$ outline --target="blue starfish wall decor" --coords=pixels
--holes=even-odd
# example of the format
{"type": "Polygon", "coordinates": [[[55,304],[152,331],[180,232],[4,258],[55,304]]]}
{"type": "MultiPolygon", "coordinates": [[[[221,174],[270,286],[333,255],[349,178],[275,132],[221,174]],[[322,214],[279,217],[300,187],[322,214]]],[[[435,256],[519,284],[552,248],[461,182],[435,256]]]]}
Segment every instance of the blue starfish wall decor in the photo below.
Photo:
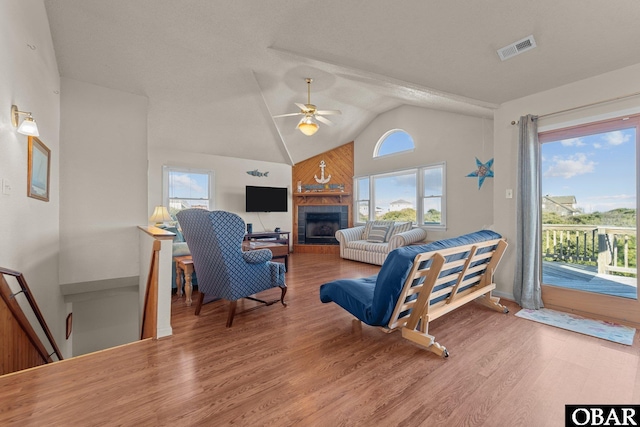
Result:
{"type": "Polygon", "coordinates": [[[493,178],[495,173],[491,169],[493,164],[494,158],[491,159],[485,163],[482,163],[477,157],[475,158],[476,162],[477,169],[466,176],[468,177],[478,177],[478,189],[480,189],[484,182],[485,178],[493,178]]]}

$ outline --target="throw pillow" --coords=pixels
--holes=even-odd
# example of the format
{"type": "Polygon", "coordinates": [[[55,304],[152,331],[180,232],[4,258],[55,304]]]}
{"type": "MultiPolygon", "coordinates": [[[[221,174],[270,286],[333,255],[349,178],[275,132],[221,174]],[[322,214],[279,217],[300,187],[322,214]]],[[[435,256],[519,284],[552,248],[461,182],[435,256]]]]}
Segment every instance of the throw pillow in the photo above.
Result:
{"type": "Polygon", "coordinates": [[[172,256],[176,257],[178,256],[182,256],[191,255],[191,254],[186,242],[177,242],[179,243],[174,243],[172,246],[172,256]]]}
{"type": "Polygon", "coordinates": [[[393,221],[367,221],[365,225],[364,232],[363,230],[362,240],[368,240],[371,230],[373,226],[380,226],[382,225],[391,227],[393,225],[393,221]]]}
{"type": "Polygon", "coordinates": [[[369,233],[368,242],[381,243],[385,242],[391,228],[389,225],[373,225],[369,233]]]}
{"type": "Polygon", "coordinates": [[[388,236],[389,239],[393,236],[397,234],[411,230],[413,225],[412,221],[407,221],[409,222],[403,222],[395,223],[391,231],[388,236]]]}

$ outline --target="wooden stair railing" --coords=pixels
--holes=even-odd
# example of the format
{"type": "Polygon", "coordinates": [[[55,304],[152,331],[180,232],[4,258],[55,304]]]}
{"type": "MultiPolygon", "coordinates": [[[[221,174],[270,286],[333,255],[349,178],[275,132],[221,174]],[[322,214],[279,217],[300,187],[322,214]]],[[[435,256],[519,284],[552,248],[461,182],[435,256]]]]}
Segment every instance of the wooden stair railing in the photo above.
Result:
{"type": "Polygon", "coordinates": [[[22,273],[8,269],[0,267],[0,297],[3,302],[0,306],[0,353],[0,375],[54,362],[51,357],[54,353],[59,360],[64,360],[54,339],[22,273]],[[24,294],[31,308],[50,344],[53,349],[53,353],[49,354],[15,298],[20,293],[24,294]],[[20,287],[20,291],[13,293],[4,275],[15,277],[20,287]]]}
{"type": "Polygon", "coordinates": [[[152,338],[157,338],[158,295],[159,256],[160,255],[161,243],[159,240],[154,240],[149,273],[146,286],[141,332],[141,339],[152,338]]]}

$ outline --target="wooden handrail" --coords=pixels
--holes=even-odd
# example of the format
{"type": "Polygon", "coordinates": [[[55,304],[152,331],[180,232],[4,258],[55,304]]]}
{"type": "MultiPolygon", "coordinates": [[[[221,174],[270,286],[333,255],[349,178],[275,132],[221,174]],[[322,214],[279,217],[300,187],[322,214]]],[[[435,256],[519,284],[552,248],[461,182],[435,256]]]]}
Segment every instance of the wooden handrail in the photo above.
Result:
{"type": "Polygon", "coordinates": [[[29,341],[45,363],[49,363],[53,362],[45,347],[41,341],[15,298],[16,295],[23,293],[51,346],[58,359],[63,360],[62,355],[54,339],[22,273],[6,268],[0,267],[0,296],[13,317],[27,337],[29,341]],[[13,294],[5,278],[6,275],[15,277],[20,287],[20,291],[13,294]]]}
{"type": "Polygon", "coordinates": [[[150,338],[157,338],[158,288],[159,262],[159,253],[161,249],[161,243],[158,239],[153,242],[152,254],[150,264],[150,269],[147,281],[145,294],[141,333],[141,339],[150,338]]]}

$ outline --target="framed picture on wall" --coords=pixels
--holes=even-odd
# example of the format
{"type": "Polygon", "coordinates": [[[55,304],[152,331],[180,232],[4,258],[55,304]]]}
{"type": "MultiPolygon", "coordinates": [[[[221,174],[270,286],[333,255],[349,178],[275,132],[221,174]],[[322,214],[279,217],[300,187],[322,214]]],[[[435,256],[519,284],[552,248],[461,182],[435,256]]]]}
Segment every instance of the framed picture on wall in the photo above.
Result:
{"type": "Polygon", "coordinates": [[[37,137],[29,136],[28,141],[28,186],[27,193],[28,197],[35,198],[44,201],[49,201],[49,186],[50,164],[50,149],[41,141],[37,137]]]}

